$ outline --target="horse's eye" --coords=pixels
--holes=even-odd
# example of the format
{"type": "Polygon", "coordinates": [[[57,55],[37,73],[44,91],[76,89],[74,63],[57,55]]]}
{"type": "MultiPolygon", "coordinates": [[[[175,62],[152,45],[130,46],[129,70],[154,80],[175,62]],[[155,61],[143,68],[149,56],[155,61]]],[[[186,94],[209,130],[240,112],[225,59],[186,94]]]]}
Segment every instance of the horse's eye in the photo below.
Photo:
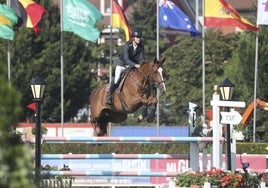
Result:
{"type": "Polygon", "coordinates": [[[165,81],[169,79],[169,75],[165,74],[164,73],[163,78],[165,81]]]}

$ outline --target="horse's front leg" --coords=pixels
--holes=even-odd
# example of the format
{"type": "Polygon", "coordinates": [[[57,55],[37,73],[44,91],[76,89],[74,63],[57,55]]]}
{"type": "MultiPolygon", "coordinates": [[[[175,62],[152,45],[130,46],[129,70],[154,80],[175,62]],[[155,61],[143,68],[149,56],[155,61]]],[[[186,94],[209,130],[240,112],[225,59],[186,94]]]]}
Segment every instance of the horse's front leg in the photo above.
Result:
{"type": "Polygon", "coordinates": [[[153,105],[157,104],[158,101],[156,97],[150,96],[148,98],[148,105],[153,105]]]}
{"type": "Polygon", "coordinates": [[[147,117],[148,106],[152,105],[153,106],[149,116],[147,119],[147,122],[151,123],[153,120],[155,116],[156,109],[157,99],[154,97],[153,96],[149,96],[146,100],[145,97],[142,101],[143,105],[142,109],[142,113],[138,116],[138,120],[139,122],[143,121],[144,118],[147,117]]]}
{"type": "Polygon", "coordinates": [[[142,120],[146,117],[147,117],[148,102],[148,98],[147,97],[143,97],[141,100],[142,104],[143,104],[142,108],[142,112],[141,113],[138,117],[138,122],[144,121],[142,120]]]}
{"type": "Polygon", "coordinates": [[[149,123],[153,122],[153,121],[155,117],[157,107],[157,103],[158,101],[156,97],[150,96],[148,99],[148,105],[151,105],[152,107],[149,117],[147,118],[147,122],[149,123]]]}

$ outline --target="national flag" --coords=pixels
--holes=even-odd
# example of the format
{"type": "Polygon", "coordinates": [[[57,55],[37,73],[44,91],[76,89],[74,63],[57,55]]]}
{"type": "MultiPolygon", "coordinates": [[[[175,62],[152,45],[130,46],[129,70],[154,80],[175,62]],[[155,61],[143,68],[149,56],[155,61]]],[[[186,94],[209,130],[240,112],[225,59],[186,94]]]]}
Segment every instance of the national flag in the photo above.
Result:
{"type": "Polygon", "coordinates": [[[126,41],[128,41],[130,37],[130,32],[131,30],[129,26],[126,18],[124,14],[122,9],[118,3],[117,0],[112,0],[112,26],[115,27],[122,28],[120,29],[124,30],[126,41]]]}
{"type": "Polygon", "coordinates": [[[227,26],[238,27],[243,30],[247,30],[258,31],[258,28],[256,27],[251,23],[240,15],[239,14],[235,9],[224,0],[205,0],[205,26],[208,27],[219,27],[227,26]]]}
{"type": "Polygon", "coordinates": [[[26,27],[29,28],[33,28],[33,29],[35,32],[36,33],[40,32],[41,30],[38,25],[44,13],[47,13],[46,9],[40,5],[31,0],[11,0],[11,6],[16,12],[20,19],[21,25],[26,27]]]}
{"type": "Polygon", "coordinates": [[[98,9],[86,0],[66,0],[64,1],[63,14],[63,30],[72,32],[78,35],[86,40],[93,42],[96,42],[99,37],[100,33],[98,29],[95,27],[95,23],[102,20],[103,16],[98,9]]]}
{"type": "Polygon", "coordinates": [[[268,25],[268,0],[258,0],[257,15],[257,25],[268,25]]]}
{"type": "Polygon", "coordinates": [[[18,19],[18,18],[14,10],[8,6],[6,5],[0,4],[0,38],[11,40],[13,40],[14,36],[14,33],[13,26],[17,23],[18,19]]]}
{"type": "Polygon", "coordinates": [[[190,32],[192,36],[200,35],[200,34],[192,23],[189,17],[181,10],[170,0],[159,0],[159,25],[162,27],[168,27],[173,29],[182,31],[186,31],[190,32]]]}

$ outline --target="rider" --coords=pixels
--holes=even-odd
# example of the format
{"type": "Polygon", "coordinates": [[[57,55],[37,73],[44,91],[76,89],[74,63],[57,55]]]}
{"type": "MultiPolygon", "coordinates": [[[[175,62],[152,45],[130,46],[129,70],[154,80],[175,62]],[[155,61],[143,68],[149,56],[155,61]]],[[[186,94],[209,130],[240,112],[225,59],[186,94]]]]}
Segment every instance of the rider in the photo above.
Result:
{"type": "Polygon", "coordinates": [[[131,39],[125,43],[123,47],[123,51],[119,56],[119,58],[114,61],[114,64],[116,64],[115,72],[115,76],[113,80],[111,82],[109,91],[105,101],[106,104],[111,105],[112,103],[112,98],[118,81],[120,77],[121,72],[127,68],[127,67],[134,68],[140,68],[140,63],[144,62],[144,46],[141,40],[142,35],[142,31],[141,30],[136,28],[135,30],[134,28],[131,34],[131,39]]]}

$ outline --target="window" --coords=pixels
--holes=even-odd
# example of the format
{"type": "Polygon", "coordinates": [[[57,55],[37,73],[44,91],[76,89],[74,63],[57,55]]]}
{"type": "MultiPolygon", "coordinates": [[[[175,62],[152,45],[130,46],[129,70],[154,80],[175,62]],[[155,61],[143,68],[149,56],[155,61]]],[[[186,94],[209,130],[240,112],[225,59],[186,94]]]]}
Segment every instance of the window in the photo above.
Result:
{"type": "Polygon", "coordinates": [[[101,9],[102,14],[106,16],[111,14],[110,10],[111,12],[110,1],[112,0],[101,0],[100,11],[101,9]]]}

